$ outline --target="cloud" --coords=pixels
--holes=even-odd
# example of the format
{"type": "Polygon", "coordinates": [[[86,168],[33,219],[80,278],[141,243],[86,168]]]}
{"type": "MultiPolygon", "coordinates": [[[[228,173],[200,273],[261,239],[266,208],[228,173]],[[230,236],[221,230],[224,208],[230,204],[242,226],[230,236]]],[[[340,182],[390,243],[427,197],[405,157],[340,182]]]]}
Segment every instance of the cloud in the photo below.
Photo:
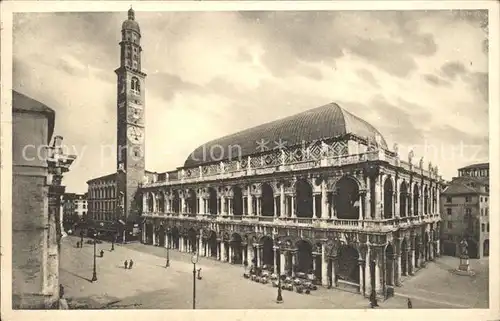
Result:
{"type": "Polygon", "coordinates": [[[148,78],[148,90],[151,90],[155,96],[161,97],[167,101],[171,100],[175,94],[181,94],[184,92],[192,91],[201,94],[204,92],[204,88],[196,84],[184,81],[180,76],[164,72],[157,72],[149,75],[148,78]]]}
{"type": "Polygon", "coordinates": [[[357,12],[300,12],[286,11],[284,12],[244,12],[240,14],[251,24],[258,26],[262,35],[261,40],[265,49],[262,59],[265,65],[276,77],[284,77],[293,70],[301,61],[316,62],[324,61],[329,63],[333,63],[347,54],[354,54],[368,60],[387,72],[402,78],[416,69],[415,56],[429,56],[435,53],[437,48],[432,35],[428,33],[420,33],[416,24],[403,13],[390,11],[376,12],[361,11],[357,12]]]}
{"type": "Polygon", "coordinates": [[[368,83],[375,87],[380,87],[375,78],[373,75],[373,73],[366,69],[360,69],[356,71],[360,77],[368,83]]]}
{"type": "Polygon", "coordinates": [[[425,81],[432,85],[437,86],[450,86],[450,84],[448,81],[441,78],[433,74],[424,74],[423,77],[425,81]]]}
{"type": "Polygon", "coordinates": [[[464,65],[460,62],[452,61],[453,62],[448,62],[444,64],[441,68],[441,73],[446,77],[453,80],[454,79],[458,76],[463,75],[466,71],[466,69],[464,65]]]}

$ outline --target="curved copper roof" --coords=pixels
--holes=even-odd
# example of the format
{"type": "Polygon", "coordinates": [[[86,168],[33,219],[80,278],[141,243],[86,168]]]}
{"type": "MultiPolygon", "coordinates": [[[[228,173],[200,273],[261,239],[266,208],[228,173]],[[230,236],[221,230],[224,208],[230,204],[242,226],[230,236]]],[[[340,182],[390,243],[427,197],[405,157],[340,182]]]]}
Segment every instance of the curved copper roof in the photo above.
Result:
{"type": "Polygon", "coordinates": [[[276,146],[274,142],[283,141],[288,147],[323,139],[328,139],[347,134],[354,134],[361,137],[370,139],[375,142],[376,136],[380,136],[382,147],[387,149],[386,141],[374,127],[367,122],[345,110],[335,102],[278,120],[267,123],[210,141],[196,148],[186,159],[184,166],[189,167],[222,160],[229,157],[229,151],[233,152],[233,159],[238,149],[233,146],[239,146],[242,158],[260,152],[258,141],[265,140],[269,142],[268,147],[272,148],[276,146]],[[222,157],[224,152],[227,157],[222,157]]]}

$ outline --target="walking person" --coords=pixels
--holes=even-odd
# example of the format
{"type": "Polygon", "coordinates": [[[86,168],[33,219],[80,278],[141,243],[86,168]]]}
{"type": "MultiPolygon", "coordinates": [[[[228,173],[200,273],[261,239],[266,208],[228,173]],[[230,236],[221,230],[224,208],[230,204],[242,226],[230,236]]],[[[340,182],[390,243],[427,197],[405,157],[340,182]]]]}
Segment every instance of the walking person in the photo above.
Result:
{"type": "Polygon", "coordinates": [[[100,252],[100,257],[102,258],[104,254],[104,252],[102,249],[100,252]]]}
{"type": "Polygon", "coordinates": [[[378,304],[375,291],[373,289],[370,295],[370,302],[371,308],[378,307],[378,304]]]}
{"type": "Polygon", "coordinates": [[[64,286],[61,284],[59,284],[59,297],[61,300],[64,296],[64,286]]]}
{"type": "Polygon", "coordinates": [[[124,262],[124,268],[127,269],[128,267],[128,262],[126,259],[124,262]]]}
{"type": "Polygon", "coordinates": [[[134,263],[132,259],[130,259],[129,265],[129,269],[132,269],[133,263],[134,263]]]}
{"type": "Polygon", "coordinates": [[[412,309],[412,303],[409,297],[407,300],[407,303],[408,309],[412,309]]]}

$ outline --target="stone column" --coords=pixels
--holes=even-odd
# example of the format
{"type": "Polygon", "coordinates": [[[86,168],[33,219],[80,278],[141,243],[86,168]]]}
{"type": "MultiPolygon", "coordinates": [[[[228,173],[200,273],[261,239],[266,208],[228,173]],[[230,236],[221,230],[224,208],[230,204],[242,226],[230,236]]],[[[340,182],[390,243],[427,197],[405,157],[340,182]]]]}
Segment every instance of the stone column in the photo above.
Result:
{"type": "Polygon", "coordinates": [[[359,196],[359,201],[358,216],[358,220],[363,220],[363,211],[362,207],[363,201],[363,196],[361,193],[359,196]]]}
{"type": "Polygon", "coordinates": [[[326,219],[328,218],[328,206],[327,191],[326,182],[324,181],[322,181],[321,188],[321,218],[326,219]]]}
{"type": "Polygon", "coordinates": [[[321,249],[321,256],[322,260],[321,271],[321,282],[323,286],[328,287],[328,259],[326,249],[326,245],[324,244],[322,244],[321,249]]]}
{"type": "Polygon", "coordinates": [[[295,201],[295,197],[294,194],[291,198],[291,217],[296,218],[296,214],[295,201]]]}
{"type": "Polygon", "coordinates": [[[260,267],[261,265],[261,260],[260,249],[260,245],[255,245],[256,252],[257,258],[256,256],[257,260],[256,262],[257,267],[260,267]]]}
{"type": "Polygon", "coordinates": [[[395,255],[394,266],[394,285],[397,286],[401,286],[401,254],[397,254],[395,255]]]}
{"type": "Polygon", "coordinates": [[[312,212],[313,210],[312,217],[315,218],[316,218],[316,194],[313,193],[312,198],[312,212]]]}
{"type": "Polygon", "coordinates": [[[152,232],[152,241],[153,245],[156,245],[156,225],[153,225],[152,232]]]}
{"type": "MultiPolygon", "coordinates": [[[[330,277],[331,277],[332,286],[336,287],[338,285],[335,283],[336,277],[336,260],[338,259],[337,257],[333,257],[330,261],[331,267],[331,273],[330,277]]],[[[360,275],[360,279],[362,279],[363,275],[361,273],[360,275]]]]}
{"type": "Polygon", "coordinates": [[[383,175],[377,175],[376,179],[375,177],[374,202],[375,208],[374,219],[378,220],[379,219],[381,218],[380,212],[381,208],[380,203],[381,205],[381,176],[383,175]]]}
{"type": "MultiPolygon", "coordinates": [[[[379,251],[376,262],[375,267],[375,287],[376,293],[381,293],[382,291],[382,287],[383,285],[381,281],[381,267],[379,267],[383,264],[384,260],[382,256],[384,254],[379,251]]],[[[382,269],[382,273],[384,270],[386,269],[382,269]]]]}
{"type": "Polygon", "coordinates": [[[232,245],[233,244],[229,243],[228,250],[228,262],[232,264],[233,262],[233,252],[232,245]]]}
{"type": "Polygon", "coordinates": [[[142,241],[145,245],[147,243],[146,234],[146,224],[144,221],[142,228],[142,241]]]}
{"type": "Polygon", "coordinates": [[[226,248],[226,243],[225,241],[221,241],[221,261],[225,262],[226,260],[226,251],[225,246],[226,248]]]}
{"type": "MultiPolygon", "coordinates": [[[[370,294],[372,289],[371,273],[370,264],[372,260],[372,248],[370,244],[367,249],[367,253],[366,254],[364,267],[365,275],[365,283],[364,281],[365,289],[365,295],[366,293],[370,294]]],[[[361,273],[360,275],[360,279],[362,277],[361,273]]]]}
{"type": "Polygon", "coordinates": [[[248,254],[249,258],[248,256],[248,261],[249,265],[252,265],[253,263],[255,252],[253,244],[248,244],[247,247],[248,254]],[[248,247],[250,247],[250,250],[248,250],[248,247]]]}
{"type": "Polygon", "coordinates": [[[198,253],[202,251],[203,249],[203,240],[201,236],[197,239],[199,240],[198,245],[197,251],[198,253]]]}
{"type": "Polygon", "coordinates": [[[284,218],[286,214],[285,207],[285,199],[284,188],[283,184],[281,184],[280,189],[280,217],[284,218]]]}
{"type": "Polygon", "coordinates": [[[414,269],[415,253],[415,249],[413,248],[411,248],[410,251],[408,251],[409,256],[408,261],[408,274],[410,275],[414,275],[414,269]]]}
{"type": "Polygon", "coordinates": [[[285,274],[286,260],[286,251],[280,251],[280,275],[285,274]]]}
{"type": "MultiPolygon", "coordinates": [[[[254,214],[252,206],[253,206],[253,201],[252,199],[253,197],[250,193],[247,199],[248,203],[247,201],[248,213],[249,215],[253,215],[254,214]]],[[[248,190],[250,191],[250,187],[248,190]]]]}
{"type": "Polygon", "coordinates": [[[370,205],[371,199],[373,196],[371,193],[371,187],[370,189],[371,183],[371,179],[368,175],[366,178],[366,182],[367,186],[365,192],[364,205],[365,203],[365,219],[373,219],[375,214],[373,213],[371,213],[371,207],[370,205]]]}
{"type": "Polygon", "coordinates": [[[336,203],[337,193],[338,192],[334,191],[332,193],[332,201],[331,205],[332,215],[332,219],[336,219],[337,218],[336,203]]]}

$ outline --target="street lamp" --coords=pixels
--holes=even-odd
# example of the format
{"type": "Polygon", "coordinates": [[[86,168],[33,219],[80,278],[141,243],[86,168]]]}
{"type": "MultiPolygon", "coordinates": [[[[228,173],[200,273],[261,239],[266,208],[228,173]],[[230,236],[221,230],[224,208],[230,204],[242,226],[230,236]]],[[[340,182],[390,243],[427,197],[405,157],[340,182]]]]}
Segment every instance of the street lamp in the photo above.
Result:
{"type": "Polygon", "coordinates": [[[277,265],[278,285],[278,290],[276,302],[278,303],[282,303],[283,302],[281,284],[281,262],[280,249],[281,242],[278,242],[277,245],[276,249],[276,253],[275,255],[279,258],[280,258],[279,260],[275,260],[280,264],[277,265]]]}
{"type": "Polygon", "coordinates": [[[199,259],[198,254],[197,252],[196,252],[192,254],[191,261],[193,264],[193,309],[195,309],[196,305],[196,264],[197,264],[199,259]]]}
{"type": "Polygon", "coordinates": [[[93,282],[97,281],[96,266],[96,241],[97,233],[94,229],[93,235],[94,241],[94,250],[93,267],[93,275],[91,281],[93,282]]]}
{"type": "Polygon", "coordinates": [[[83,248],[83,234],[84,236],[83,230],[80,230],[80,247],[83,248]]]}
{"type": "Polygon", "coordinates": [[[114,246],[115,240],[117,237],[117,235],[115,234],[113,234],[112,239],[111,251],[114,251],[114,246]]]}
{"type": "Polygon", "coordinates": [[[166,266],[164,267],[168,267],[170,266],[169,251],[169,245],[167,245],[166,252],[166,266]]]}

